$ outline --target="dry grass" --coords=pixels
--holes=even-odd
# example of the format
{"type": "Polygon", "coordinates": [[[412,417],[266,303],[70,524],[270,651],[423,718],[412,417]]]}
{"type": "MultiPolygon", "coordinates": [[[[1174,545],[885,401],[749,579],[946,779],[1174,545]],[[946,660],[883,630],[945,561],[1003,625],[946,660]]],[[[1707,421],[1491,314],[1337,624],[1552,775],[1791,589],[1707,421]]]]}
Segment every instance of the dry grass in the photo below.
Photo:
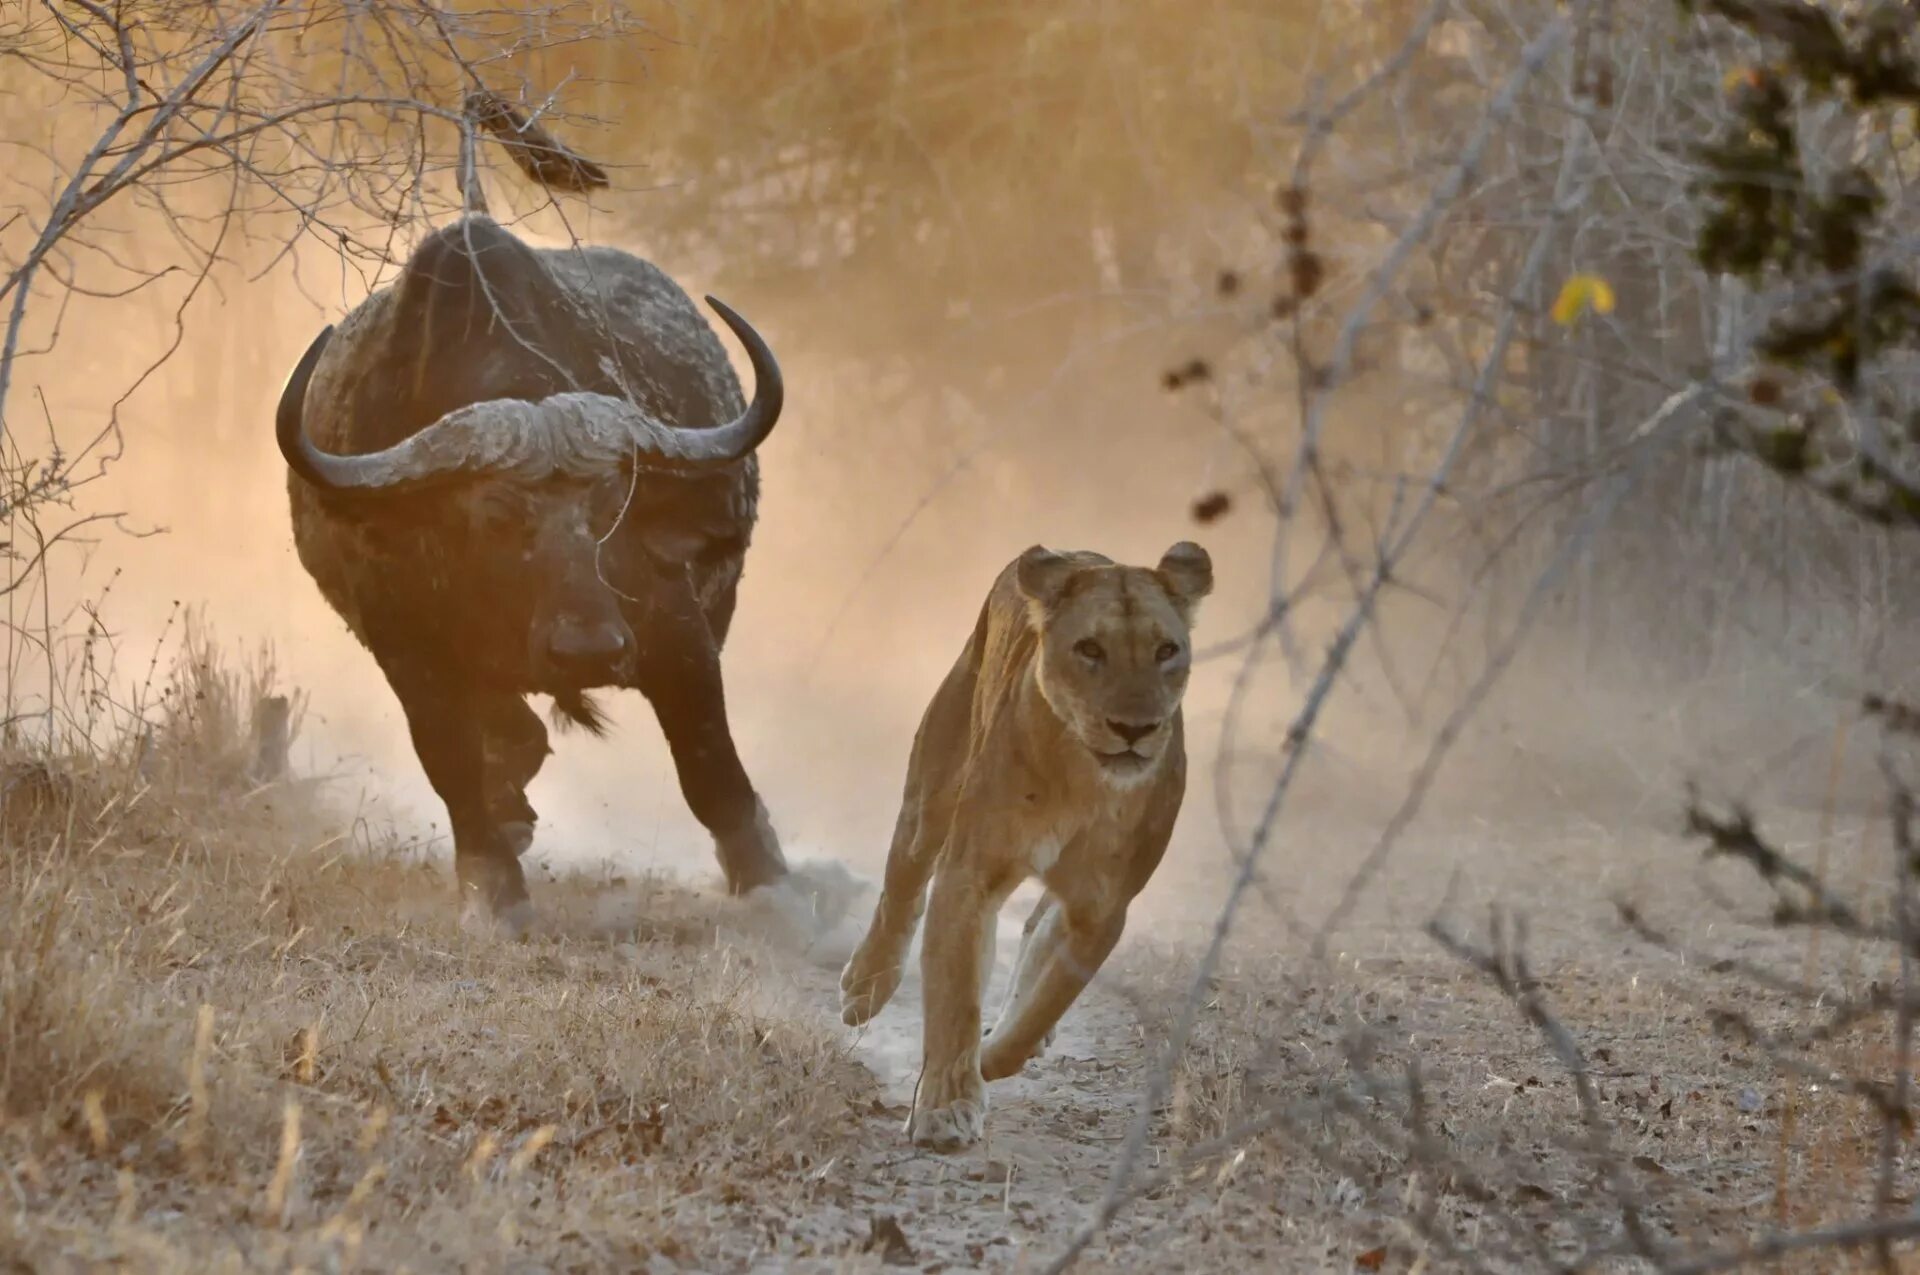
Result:
{"type": "MultiPolygon", "coordinates": [[[[84,728],[0,756],[0,1258],[36,1268],[625,1268],[665,1261],[704,1269],[856,1261],[875,1202],[896,1211],[925,1262],[975,1266],[1012,1234],[1028,1254],[1054,1246],[1092,1199],[1189,965],[1184,952],[1129,961],[1081,1013],[1087,1054],[1048,1060],[1032,1095],[995,1107],[995,1144],[965,1163],[907,1156],[866,1074],[769,952],[719,904],[660,882],[625,890],[630,933],[608,933],[608,884],[574,876],[541,891],[552,930],[520,948],[479,943],[453,928],[444,871],[327,813],[309,788],[255,780],[249,729],[271,667],[236,675],[197,644],[135,730],[103,729],[83,696],[84,728]]],[[[1653,1226],[1691,1244],[1859,1215],[1871,1174],[1873,1125],[1829,1090],[1786,1086],[1766,1059],[1707,1030],[1729,980],[1636,946],[1606,921],[1605,895],[1630,878],[1677,920],[1716,915],[1711,891],[1673,884],[1676,847],[1642,832],[1618,791],[1660,784],[1700,743],[1704,699],[1739,706],[1715,731],[1743,756],[1778,729],[1828,731],[1825,699],[1803,718],[1804,660],[1766,628],[1734,640],[1775,593],[1741,593],[1777,564],[1817,657],[1852,594],[1808,587],[1820,525],[1728,469],[1675,464],[1644,566],[1626,543],[1618,591],[1597,571],[1578,590],[1576,681],[1644,687],[1637,663],[1675,635],[1634,630],[1631,596],[1705,646],[1651,720],[1594,722],[1555,666],[1540,699],[1574,725],[1566,749],[1488,749],[1460,812],[1497,811],[1452,839],[1421,834],[1367,906],[1385,910],[1342,968],[1301,982],[1293,950],[1242,947],[1186,1056],[1152,1156],[1203,1146],[1278,1102],[1312,1113],[1189,1169],[1128,1213],[1093,1256],[1113,1267],[1347,1268],[1363,1253],[1400,1270],[1430,1256],[1410,1223],[1428,1212],[1463,1246],[1553,1259],[1621,1224],[1576,1126],[1572,1088],[1510,1002],[1416,937],[1445,879],[1465,865],[1534,906],[1542,984],[1601,1070],[1599,1100],[1653,1226]],[[1416,1145],[1397,1081],[1417,1062],[1424,1090],[1416,1145]],[[1532,789],[1554,796],[1536,828],[1515,814],[1532,789]]],[[[913,494],[996,438],[974,418],[1039,421],[1037,386],[1084,392],[1091,364],[1063,374],[1120,309],[1128,326],[1270,311],[1277,229],[1263,213],[1294,152],[1304,71],[1332,70],[1332,93],[1393,49],[1421,4],[1294,6],[1079,5],[1074,11],[843,3],[698,12],[640,5],[650,29],[627,40],[573,40],[604,22],[601,6],[562,4],[524,19],[472,4],[474,39],[528,43],[487,65],[498,86],[559,95],[561,132],[616,170],[621,197],[573,228],[742,290],[786,323],[794,367],[822,376],[795,329],[870,368],[935,368],[967,389],[966,432],[939,415],[841,411],[862,433],[785,432],[861,485],[789,479],[827,519],[780,533],[808,551],[781,606],[824,592],[822,534],[863,564],[897,517],[849,523],[882,485],[913,494]],[[896,467],[831,461],[877,440],[906,457],[896,467]]],[[[1585,155],[1590,132],[1560,63],[1501,140],[1398,300],[1417,301],[1372,383],[1343,390],[1356,418],[1381,399],[1380,463],[1396,480],[1346,498],[1354,511],[1428,464],[1520,286],[1528,331],[1487,396],[1558,489],[1577,490],[1691,368],[1728,320],[1705,309],[1659,349],[1698,283],[1669,135],[1719,92],[1697,54],[1624,9],[1597,48],[1621,76],[1604,139],[1605,194],[1563,220],[1553,157],[1585,155]],[[1621,285],[1621,320],[1563,333],[1540,303],[1576,264],[1621,285]]],[[[1563,7],[1526,2],[1457,37],[1331,146],[1314,190],[1315,243],[1335,266],[1307,331],[1316,344],[1452,158],[1511,64],[1511,17],[1536,27],[1563,7]]],[[[251,438],[278,381],[273,293],[237,289],[224,345],[190,344],[168,413],[192,434],[182,467],[142,470],[159,491],[205,491],[209,432],[251,438]]],[[[448,188],[406,180],[442,161],[371,125],[338,131],[332,168],[303,169],[296,196],[332,199],[341,163],[381,233],[300,286],[333,307],[448,188]]],[[[1228,407],[1260,438],[1291,451],[1296,394],[1262,316],[1228,407]]],[[[1722,925],[1734,953],[1845,993],[1876,975],[1847,950],[1812,952],[1760,929],[1722,925]]],[[[36,367],[60,423],[99,416],[74,390],[118,392],[149,352],[138,344],[36,367]]],[[[1032,465],[941,547],[949,560],[1029,506],[1107,526],[1032,465]]],[[[1372,839],[1365,828],[1308,842],[1275,872],[1289,895],[1327,890],[1372,839]]],[[[1857,567],[1860,643],[1878,637],[1892,554],[1843,540],[1857,567]]],[[[254,582],[230,545],[257,542],[258,509],[233,501],[236,528],[179,559],[254,582]]],[[[1166,327],[1111,358],[1139,388],[1193,349],[1166,327]]],[[[59,86],[16,111],[20,136],[84,145],[98,121],[39,109],[59,86]]],[[[366,68],[439,100],[452,66],[418,51],[366,68]]],[[[900,662],[915,596],[888,594],[884,659],[845,659],[861,680],[900,662]]],[[[1101,443],[1146,473],[1094,410],[1031,434],[1101,443]]],[[[1868,1076],[1892,1066],[1879,1042],[1853,1039],[1838,1060],[1868,1076]]],[[[1193,455],[1228,444],[1196,414],[1176,446],[1193,455]]],[[[321,39],[279,53],[333,82],[321,39]]],[[[1136,431],[1182,420],[1130,403],[1114,417],[1136,431]]],[[[796,606],[779,617],[781,636],[839,622],[796,606]]],[[[235,207],[219,182],[192,188],[209,218],[235,207]]],[[[1509,604],[1462,586],[1461,608],[1495,615],[1509,604]]],[[[1744,1006],[1766,1026],[1789,1011],[1755,995],[1744,1006]]],[[[1508,474],[1494,465],[1474,479],[1492,502],[1508,474]]],[[[952,592],[956,572],[923,572],[929,591],[952,592]]],[[[1357,783],[1329,803],[1352,817],[1357,783]]],[[[154,317],[185,303],[156,289],[154,317]]]]}
{"type": "Polygon", "coordinates": [[[454,926],[443,867],[349,839],[307,790],[246,781],[246,726],[263,682],[234,673],[197,645],[182,662],[149,741],[137,732],[92,756],[7,752],[0,895],[0,1263],[17,1270],[344,1267],[373,1270],[511,1267],[537,1253],[544,1269],[623,1268],[657,1255],[737,1266],[780,1236],[791,1252],[814,1170],[860,1127],[848,1114],[871,1102],[871,1082],[824,1029],[779,1014],[767,954],[728,929],[720,905],[654,882],[612,896],[650,920],[636,932],[608,930],[609,883],[567,878],[546,891],[553,933],[510,948],[473,940],[454,926]]]}
{"type": "MultiPolygon", "coordinates": [[[[964,1158],[914,1154],[900,1140],[902,1075],[870,1073],[831,1020],[831,973],[794,963],[724,902],[668,883],[569,876],[543,886],[544,932],[527,945],[497,945],[457,928],[443,865],[409,847],[370,843],[308,786],[252,782],[247,722],[272,685],[270,661],[237,671],[195,637],[142,728],[92,752],[8,751],[0,877],[0,1258],[26,1270],[876,1269],[893,1218],[922,1269],[1033,1269],[1094,1202],[1192,964],[1181,930],[1146,922],[1068,1022],[1064,1044],[996,1099],[989,1144],[964,1158]]],[[[1547,1046],[1496,989],[1416,935],[1455,869],[1489,884],[1449,899],[1463,918],[1494,897],[1532,910],[1540,986],[1587,1051],[1616,1154],[1652,1228],[1680,1249],[1713,1249],[1767,1231],[1781,1214],[1800,1227],[1857,1216],[1872,1190],[1874,1121],[1829,1086],[1787,1082],[1764,1054],[1715,1035],[1709,1017],[1734,987],[1724,969],[1676,961],[1606,923],[1610,892],[1642,897],[1656,924],[1709,917],[1714,949],[1844,993],[1883,973],[1859,947],[1746,925],[1766,900],[1732,864],[1688,874],[1691,851],[1668,833],[1624,834],[1560,817],[1428,830],[1356,917],[1336,966],[1317,970],[1263,925],[1236,943],[1155,1129],[1155,1184],[1088,1254],[1085,1269],[1125,1271],[1264,1263],[1263,1269],[1455,1269],[1436,1231],[1492,1269],[1536,1269],[1619,1240],[1618,1194],[1600,1187],[1572,1086],[1547,1046]],[[1279,1109],[1286,1119],[1251,1138],[1244,1126],[1279,1109]],[[1418,1117],[1402,1086],[1418,1071],[1418,1117]]],[[[1786,829],[1796,854],[1824,841],[1835,886],[1863,887],[1884,849],[1851,821],[1806,817],[1786,829]]],[[[1347,842],[1365,831],[1322,820],[1296,841],[1317,846],[1283,892],[1307,914],[1345,878],[1347,842]]],[[[1845,1040],[1835,1058],[1867,1077],[1892,1068],[1881,1041],[1845,1040]]],[[[1806,1021],[1799,1006],[1745,991],[1739,1004],[1765,1028],[1806,1021]]],[[[914,1011],[887,1020],[897,1038],[918,1039],[914,1011]]]]}
{"type": "MultiPolygon", "coordinates": [[[[1553,1050],[1497,988],[1416,932],[1435,913],[1482,944],[1492,901],[1528,916],[1535,988],[1584,1049],[1616,1163],[1653,1234],[1675,1254],[1726,1250],[1776,1229],[1836,1225],[1871,1214],[1879,1117],[1838,1085],[1788,1074],[1767,1051],[1715,1029],[1715,1010],[1735,1008],[1768,1032],[1800,1031],[1825,1013],[1754,983],[1749,967],[1824,989],[1827,1007],[1898,975],[1870,945],[1766,925],[1770,896],[1740,865],[1699,866],[1697,849],[1669,830],[1636,833],[1549,819],[1427,831],[1339,940],[1334,967],[1316,967],[1270,925],[1252,924],[1215,983],[1156,1130],[1185,1190],[1214,1196],[1216,1210],[1293,1262],[1345,1263],[1383,1247],[1386,1269],[1463,1269],[1423,1234],[1420,1219],[1471,1255],[1473,1269],[1542,1269],[1626,1244],[1617,1190],[1589,1144],[1574,1083],[1553,1050]],[[1616,891],[1706,956],[1686,961],[1639,941],[1610,915],[1616,891]],[[1278,1124],[1249,1138],[1248,1127],[1278,1114],[1278,1124]]],[[[1850,898],[1872,890],[1887,850],[1878,822],[1800,815],[1784,822],[1796,855],[1830,840],[1829,879],[1850,898]]],[[[1169,1031],[1189,973],[1179,952],[1145,943],[1124,954],[1121,986],[1149,1042],[1169,1031]]],[[[1304,850],[1279,895],[1311,919],[1351,869],[1340,833],[1331,826],[1302,827],[1291,842],[1304,850]]],[[[1882,1022],[1840,1035],[1824,1056],[1839,1071],[1885,1084],[1897,1063],[1882,1022]]],[[[1196,1269],[1245,1254],[1250,1234],[1189,1230],[1167,1237],[1170,1264],[1196,1269]]],[[[1872,1255],[1822,1252],[1779,1265],[1793,1271],[1881,1269],[1872,1255]]],[[[1900,1160],[1895,1199],[1910,1205],[1917,1181],[1910,1154],[1900,1160]]]]}

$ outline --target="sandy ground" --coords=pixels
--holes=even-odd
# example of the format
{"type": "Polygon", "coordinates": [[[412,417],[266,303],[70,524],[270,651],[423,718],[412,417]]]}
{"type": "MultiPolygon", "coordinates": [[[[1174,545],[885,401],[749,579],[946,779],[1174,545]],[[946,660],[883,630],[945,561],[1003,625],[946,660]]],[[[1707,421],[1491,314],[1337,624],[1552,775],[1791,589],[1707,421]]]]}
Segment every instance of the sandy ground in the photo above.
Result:
{"type": "MultiPolygon", "coordinates": [[[[799,855],[798,891],[743,903],[718,897],[697,846],[667,882],[600,879],[577,869],[536,874],[543,923],[527,944],[490,941],[458,929],[443,857],[373,852],[294,795],[209,781],[213,744],[187,739],[152,780],[80,767],[47,790],[58,799],[0,868],[0,1270],[271,1270],[1022,1271],[1043,1267],[1102,1196],[1234,865],[1204,839],[1179,843],[1140,905],[1121,947],[1026,1074],[992,1085],[986,1142],[956,1156],[915,1150],[902,1132],[920,1062],[918,964],[884,1013],[858,1032],[838,1023],[837,974],[872,905],[848,854],[799,855]],[[200,1005],[218,1014],[204,1050],[194,1036],[200,1005]]],[[[1876,1123],[1822,1074],[1793,1076],[1713,1023],[1730,1006],[1768,1029],[1794,1024],[1887,976],[1884,951],[1768,925],[1770,894],[1740,865],[1703,863],[1671,789],[1581,803],[1491,804],[1456,791],[1415,824],[1319,964],[1297,929],[1323,917],[1377,837],[1382,811],[1322,784],[1288,811],[1150,1127],[1144,1190],[1089,1248],[1078,1270],[1537,1270],[1625,1247],[1626,1198],[1643,1230],[1672,1251],[1720,1250],[1787,1220],[1798,1227],[1857,1216],[1871,1196],[1876,1123]],[[1600,1156],[1565,1066],[1508,999],[1421,932],[1437,914],[1482,943],[1494,903],[1527,916],[1531,985],[1579,1042],[1606,1145],[1600,1156]],[[1614,898],[1633,898],[1693,951],[1666,953],[1624,932],[1614,898]],[[1822,1000],[1811,1009],[1753,983],[1739,961],[1812,986],[1822,1000]]],[[[1768,824],[1783,846],[1870,908],[1888,862],[1885,826],[1858,811],[1831,820],[1788,802],[1768,824]]],[[[1888,1073],[1884,1037],[1856,1031],[1816,1057],[1869,1077],[1888,1073]]],[[[1001,916],[991,1014],[1035,889],[1027,885],[1001,916]]],[[[1913,1199],[1915,1166],[1901,1150],[1895,1198],[1913,1199]]]]}
{"type": "MultiPolygon", "coordinates": [[[[1133,1114],[1144,1055],[1138,1026],[1123,999],[1096,983],[1063,1021],[1052,1047],[1021,1074],[991,1086],[988,1136],[979,1146],[961,1154],[933,1154],[910,1146],[903,1133],[920,1070],[922,1003],[917,939],[906,978],[885,1010],[863,1028],[845,1031],[854,1057],[872,1073],[878,1090],[861,1152],[825,1174],[822,1221],[837,1230],[867,1228],[883,1254],[896,1227],[891,1260],[925,1269],[1028,1269],[1051,1258],[1097,1197],[1112,1155],[1133,1114]]],[[[808,951],[811,968],[795,973],[809,1010],[825,1027],[838,1027],[838,974],[872,902],[870,888],[861,892],[852,915],[808,951]]],[[[1024,916],[1040,895],[1031,882],[1010,900],[997,931],[996,963],[985,1005],[990,1022],[1011,972],[1024,916]]],[[[759,1262],[753,1270],[840,1269],[834,1258],[800,1266],[784,1255],[759,1262]]]]}
{"type": "MultiPolygon", "coordinates": [[[[1361,1027],[1378,1042],[1364,1074],[1392,1079],[1417,1066],[1456,1165],[1431,1202],[1453,1221],[1471,1256],[1450,1262],[1393,1215],[1421,1194],[1423,1173],[1377,1124],[1363,1129],[1335,1121],[1242,1142],[1241,1153],[1210,1158],[1132,1203],[1091,1249],[1081,1269],[1197,1269],[1223,1261],[1275,1263],[1279,1269],[1533,1268],[1622,1240],[1622,1219],[1579,1137],[1579,1111],[1563,1066],[1507,1000],[1422,932],[1434,916],[1483,942],[1494,903],[1530,919],[1526,949],[1539,989],[1585,1051],[1617,1159],[1661,1243],[1706,1250],[1737,1242],[1786,1216],[1804,1222],[1847,1208],[1865,1183],[1864,1124],[1827,1086],[1784,1080],[1763,1054],[1711,1029],[1714,1010],[1730,1006],[1778,1023],[1782,1004],[1727,970],[1733,959],[1837,989],[1885,973],[1882,952],[1767,926],[1768,895],[1739,865],[1705,865],[1668,808],[1607,825],[1583,816],[1441,819],[1417,826],[1334,943],[1331,963],[1314,966],[1287,925],[1325,915],[1378,824],[1317,821],[1275,849],[1275,869],[1253,893],[1169,1103],[1157,1113],[1145,1174],[1251,1113],[1286,1102],[1311,1103],[1363,1084],[1350,1052],[1361,1027]],[[1699,950],[1685,960],[1634,939],[1619,923],[1613,902],[1624,897],[1699,950]]],[[[919,1065],[918,966],[885,1012],[850,1040],[880,1094],[854,1156],[826,1171],[819,1221],[834,1232],[900,1233],[893,1259],[926,1270],[1033,1270],[1053,1256],[1101,1196],[1149,1075],[1150,1050],[1168,1028],[1225,885],[1224,865],[1171,864],[1157,904],[1065,1020],[1055,1046],[1020,1077],[992,1086],[987,1143],[959,1156],[917,1152],[901,1135],[919,1065]]],[[[1824,839],[1831,879],[1864,891],[1878,878],[1885,834],[1870,820],[1839,818],[1786,809],[1772,823],[1785,847],[1813,862],[1824,839]]],[[[840,946],[824,943],[796,979],[811,1011],[832,1029],[840,946]]],[[[1002,916],[992,1013],[1028,901],[1025,889],[1002,916]]],[[[785,1253],[753,1269],[839,1269],[834,1258],[804,1266],[785,1253]]],[[[1835,1056],[1860,1063],[1873,1047],[1854,1040],[1835,1056]]]]}

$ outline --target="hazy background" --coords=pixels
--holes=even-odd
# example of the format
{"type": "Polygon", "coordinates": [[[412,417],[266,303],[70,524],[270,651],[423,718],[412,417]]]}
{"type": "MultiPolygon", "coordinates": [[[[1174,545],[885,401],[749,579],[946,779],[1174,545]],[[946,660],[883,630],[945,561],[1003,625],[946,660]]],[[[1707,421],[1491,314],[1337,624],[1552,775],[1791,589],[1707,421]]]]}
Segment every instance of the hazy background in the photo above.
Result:
{"type": "MultiPolygon", "coordinates": [[[[495,153],[488,161],[494,211],[542,243],[578,236],[648,255],[696,296],[709,289],[749,315],[783,360],[790,406],[762,456],[766,493],[725,664],[735,738],[792,854],[827,853],[871,870],[885,853],[913,728],[1002,564],[1034,541],[1149,563],[1178,538],[1208,546],[1219,584],[1201,619],[1201,645],[1242,632],[1268,605],[1273,527],[1248,458],[1287,455],[1299,418],[1285,339],[1265,311],[1283,273],[1274,192],[1298,148],[1300,103],[1330,98],[1398,46],[1411,5],[896,5],[836,0],[810,6],[643,6],[630,34],[489,65],[575,115],[554,129],[614,172],[613,190],[547,207],[495,153]],[[1162,374],[1198,355],[1216,367],[1214,384],[1170,394],[1162,374]],[[1199,526],[1192,503],[1219,490],[1233,501],[1224,518],[1199,526]]],[[[139,680],[157,644],[178,639],[175,605],[197,606],[224,640],[271,643],[286,681],[312,695],[296,763],[339,773],[338,794],[407,829],[445,820],[420,775],[390,691],[296,562],[270,417],[283,377],[321,324],[340,318],[380,276],[316,228],[283,255],[290,220],[265,202],[222,232],[231,262],[200,282],[165,277],[133,296],[66,295],[48,279],[34,319],[53,352],[24,361],[7,413],[19,447],[56,435],[72,448],[118,406],[126,453],[85,501],[127,514],[127,528],[64,556],[45,605],[58,618],[104,593],[122,677],[139,680]]],[[[1442,806],[1460,814],[1670,820],[1683,767],[1718,771],[1736,788],[1821,786],[1823,749],[1848,694],[1903,667],[1884,640],[1891,558],[1872,532],[1850,532],[1840,586],[1806,568],[1829,524],[1733,462],[1686,462],[1630,504],[1588,557],[1456,767],[1442,806]],[[1858,596],[1843,624],[1828,604],[1836,586],[1858,596]]],[[[1350,836],[1325,832],[1379,816],[1564,528],[1579,514],[1605,440],[1586,438],[1580,457],[1524,435],[1563,385],[1544,344],[1518,357],[1471,508],[1450,508],[1335,705],[1280,865],[1349,854],[1350,836]]],[[[1435,173],[1422,148],[1457,138],[1485,100],[1481,36],[1439,31],[1432,65],[1329,143],[1315,187],[1315,231],[1331,277],[1306,329],[1322,340],[1435,173]]],[[[624,695],[610,742],[563,738],[532,791],[548,859],[712,871],[711,845],[686,810],[650,711],[624,695]]],[[[1282,729],[1345,603],[1330,585],[1297,614],[1298,666],[1272,657],[1250,679],[1239,742],[1223,763],[1217,744],[1237,656],[1199,667],[1189,701],[1195,770],[1167,892],[1213,877],[1229,860],[1220,809],[1241,811],[1278,762],[1282,729]]],[[[1329,448],[1344,466],[1355,535],[1429,462],[1435,429],[1460,410],[1460,368],[1404,303],[1369,337],[1362,375],[1336,399],[1329,448]]],[[[102,213],[94,265],[160,270],[180,236],[212,235],[229,192],[215,182],[102,213]]],[[[1492,217],[1465,225],[1420,277],[1467,349],[1509,249],[1492,217]],[[1477,291],[1452,287],[1447,254],[1475,235],[1482,261],[1477,291]]],[[[17,74],[5,97],[16,193],[44,190],[49,164],[93,123],[17,74]]],[[[1687,338],[1632,317],[1636,281],[1668,267],[1620,252],[1621,317],[1593,339],[1682,366],[1687,338]]],[[[450,197],[446,132],[432,130],[431,199],[450,197]]],[[[1312,559],[1321,518],[1299,512],[1290,576],[1312,559]]],[[[417,192],[390,259],[435,222],[417,192]]],[[[1487,199],[1512,206],[1516,177],[1489,174],[1487,199]]],[[[1585,417],[1632,425],[1632,403],[1602,411],[1583,399],[1585,417]]]]}

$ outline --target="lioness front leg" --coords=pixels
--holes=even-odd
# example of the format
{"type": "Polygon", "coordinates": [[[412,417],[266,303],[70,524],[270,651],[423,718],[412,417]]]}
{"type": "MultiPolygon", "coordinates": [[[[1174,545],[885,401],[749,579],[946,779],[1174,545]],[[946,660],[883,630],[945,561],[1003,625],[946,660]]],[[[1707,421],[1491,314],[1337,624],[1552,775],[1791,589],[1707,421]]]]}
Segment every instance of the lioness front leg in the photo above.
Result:
{"type": "MultiPolygon", "coordinates": [[[[1058,898],[1048,891],[1036,904],[1023,926],[1022,939],[1017,952],[1012,973],[999,1016],[990,1032],[997,1032],[1012,1021],[1016,1006],[1028,995],[1038,978],[1043,962],[1035,957],[1040,946],[1037,937],[1043,926],[1057,916],[1059,909],[1058,898]]],[[[1051,1046],[1057,1028],[1048,1028],[1036,1046],[1036,1054],[1051,1046]]]]}
{"type": "Polygon", "coordinates": [[[1125,926],[1124,908],[1109,915],[1077,916],[1057,902],[1038,918],[1038,925],[1029,938],[1009,1001],[980,1053],[980,1072],[986,1081],[1014,1076],[1048,1039],[1059,1020],[1110,955],[1125,926]]]}
{"type": "Polygon", "coordinates": [[[963,756],[946,747],[946,740],[965,734],[970,710],[971,673],[964,656],[937,690],[924,715],[909,758],[900,809],[886,863],[883,886],[867,933],[843,970],[841,981],[843,1022],[851,1026],[863,1025],[886,1005],[901,982],[905,958],[924,908],[927,885],[951,828],[959,783],[958,766],[963,756]]]}
{"type": "Polygon", "coordinates": [[[999,902],[971,859],[951,846],[936,869],[921,960],[924,991],[923,1068],[906,1130],[912,1142],[938,1150],[956,1150],[977,1141],[985,1131],[986,1097],[980,1066],[981,1035],[982,937],[989,913],[999,902]]]}
{"type": "MultiPolygon", "coordinates": [[[[866,934],[844,968],[840,980],[843,1022],[852,1027],[866,1023],[888,1003],[903,978],[905,957],[924,910],[927,887],[941,844],[933,833],[933,823],[919,800],[910,798],[903,803],[886,866],[882,889],[866,934]]],[[[942,820],[950,816],[942,807],[942,820]]]]}

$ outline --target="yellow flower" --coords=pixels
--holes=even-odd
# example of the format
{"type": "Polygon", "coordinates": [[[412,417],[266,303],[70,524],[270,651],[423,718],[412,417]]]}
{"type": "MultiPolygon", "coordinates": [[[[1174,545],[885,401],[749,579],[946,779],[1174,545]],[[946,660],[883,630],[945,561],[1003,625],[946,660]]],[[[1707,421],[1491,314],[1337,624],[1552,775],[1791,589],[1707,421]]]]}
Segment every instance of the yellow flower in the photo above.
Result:
{"type": "Polygon", "coordinates": [[[1585,309],[1590,308],[1598,314],[1610,314],[1615,308],[1615,295],[1609,283],[1598,275],[1579,273],[1568,277],[1552,306],[1551,317],[1560,326],[1571,326],[1585,309]]]}

